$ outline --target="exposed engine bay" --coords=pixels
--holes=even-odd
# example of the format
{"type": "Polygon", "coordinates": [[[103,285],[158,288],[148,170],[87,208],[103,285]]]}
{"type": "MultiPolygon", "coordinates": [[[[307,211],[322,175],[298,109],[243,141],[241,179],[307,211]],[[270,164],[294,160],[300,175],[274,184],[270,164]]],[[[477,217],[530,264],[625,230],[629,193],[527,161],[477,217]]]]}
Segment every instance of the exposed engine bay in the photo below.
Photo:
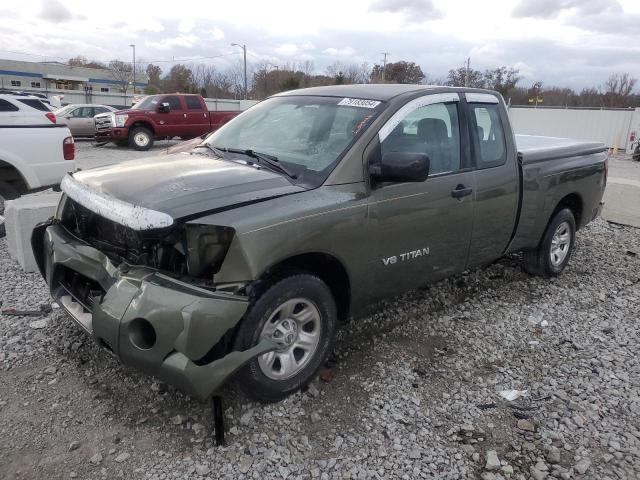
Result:
{"type": "Polygon", "coordinates": [[[102,252],[117,266],[124,262],[130,265],[147,266],[177,277],[189,276],[213,282],[213,275],[219,270],[235,232],[233,228],[194,224],[175,224],[161,229],[138,231],[108,219],[93,212],[67,196],[64,202],[60,215],[60,222],[71,234],[102,252]]]}

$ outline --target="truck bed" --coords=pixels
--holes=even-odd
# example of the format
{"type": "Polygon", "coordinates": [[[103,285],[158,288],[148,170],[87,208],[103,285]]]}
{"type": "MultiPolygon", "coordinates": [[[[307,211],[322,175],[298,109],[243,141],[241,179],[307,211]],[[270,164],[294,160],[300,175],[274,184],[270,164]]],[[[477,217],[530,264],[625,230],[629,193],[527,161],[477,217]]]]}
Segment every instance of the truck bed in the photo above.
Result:
{"type": "Polygon", "coordinates": [[[520,169],[521,181],[520,214],[510,252],[536,248],[548,221],[557,205],[564,199],[573,203],[580,214],[576,221],[578,229],[596,217],[606,180],[605,173],[606,147],[602,143],[561,138],[525,135],[515,135],[517,149],[521,165],[520,169]]]}
{"type": "Polygon", "coordinates": [[[603,152],[607,149],[604,144],[599,142],[585,141],[554,137],[527,135],[515,135],[517,150],[522,159],[522,164],[529,164],[547,160],[581,156],[603,152]]]}

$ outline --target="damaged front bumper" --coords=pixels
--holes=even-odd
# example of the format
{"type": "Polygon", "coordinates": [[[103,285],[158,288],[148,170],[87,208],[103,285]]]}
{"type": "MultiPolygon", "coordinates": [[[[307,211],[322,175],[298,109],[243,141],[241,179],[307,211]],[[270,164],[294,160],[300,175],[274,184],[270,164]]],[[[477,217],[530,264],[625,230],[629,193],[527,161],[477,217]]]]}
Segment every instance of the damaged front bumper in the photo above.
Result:
{"type": "Polygon", "coordinates": [[[53,296],[79,325],[126,364],[153,375],[200,399],[206,399],[235,371],[254,357],[272,350],[276,347],[270,340],[263,340],[247,351],[231,351],[228,347],[230,336],[248,307],[248,299],[242,295],[207,290],[175,279],[150,268],[122,264],[117,267],[101,252],[69,234],[62,226],[50,221],[36,227],[31,239],[37,262],[53,296]]]}

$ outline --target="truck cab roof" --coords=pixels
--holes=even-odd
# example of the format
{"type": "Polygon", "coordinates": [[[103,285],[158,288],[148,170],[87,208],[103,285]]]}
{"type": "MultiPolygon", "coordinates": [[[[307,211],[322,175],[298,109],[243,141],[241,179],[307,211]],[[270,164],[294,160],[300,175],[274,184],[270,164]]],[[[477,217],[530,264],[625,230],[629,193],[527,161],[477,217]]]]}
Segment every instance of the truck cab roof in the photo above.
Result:
{"type": "Polygon", "coordinates": [[[497,92],[484,89],[430,85],[406,84],[352,84],[350,85],[340,85],[313,87],[284,92],[274,95],[275,96],[306,95],[313,96],[322,96],[353,97],[381,101],[387,101],[399,96],[421,92],[463,92],[486,93],[497,95],[497,92]]]}

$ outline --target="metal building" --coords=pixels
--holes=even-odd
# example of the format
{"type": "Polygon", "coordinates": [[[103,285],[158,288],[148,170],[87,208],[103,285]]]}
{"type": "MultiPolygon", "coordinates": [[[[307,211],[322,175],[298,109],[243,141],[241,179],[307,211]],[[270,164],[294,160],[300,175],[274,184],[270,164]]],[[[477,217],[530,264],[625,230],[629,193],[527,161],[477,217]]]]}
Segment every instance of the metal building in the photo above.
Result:
{"type": "MultiPolygon", "coordinates": [[[[53,95],[63,96],[63,103],[94,103],[121,106],[131,105],[133,90],[131,83],[117,78],[110,70],[80,67],[74,67],[58,62],[30,62],[0,59],[0,89],[14,90],[44,94],[51,98],[53,95]]],[[[135,88],[136,93],[142,93],[149,82],[145,74],[139,74],[140,78],[136,77],[135,88]]]]}

